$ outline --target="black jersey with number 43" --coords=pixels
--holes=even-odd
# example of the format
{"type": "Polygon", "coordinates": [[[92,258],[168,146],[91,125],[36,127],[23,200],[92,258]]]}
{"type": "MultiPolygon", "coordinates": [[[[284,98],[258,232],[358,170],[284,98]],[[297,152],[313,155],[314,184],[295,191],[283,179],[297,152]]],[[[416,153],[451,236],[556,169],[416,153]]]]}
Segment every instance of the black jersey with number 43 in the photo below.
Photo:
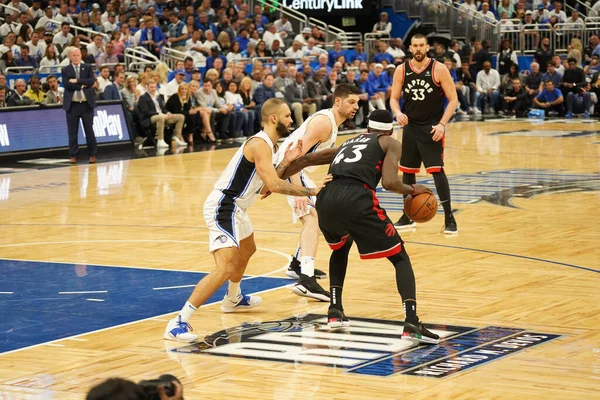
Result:
{"type": "Polygon", "coordinates": [[[351,178],[361,181],[367,185],[372,189],[376,188],[381,177],[381,172],[383,161],[385,154],[379,143],[377,134],[364,134],[345,141],[339,148],[337,153],[330,166],[329,173],[333,175],[334,179],[339,178],[351,178]]]}
{"type": "Polygon", "coordinates": [[[424,68],[419,71],[412,67],[410,60],[404,63],[404,80],[402,90],[402,97],[404,102],[402,112],[408,116],[409,123],[426,124],[437,124],[443,116],[444,111],[445,97],[441,86],[435,82],[434,71],[437,61],[430,59],[428,63],[424,68]]]}

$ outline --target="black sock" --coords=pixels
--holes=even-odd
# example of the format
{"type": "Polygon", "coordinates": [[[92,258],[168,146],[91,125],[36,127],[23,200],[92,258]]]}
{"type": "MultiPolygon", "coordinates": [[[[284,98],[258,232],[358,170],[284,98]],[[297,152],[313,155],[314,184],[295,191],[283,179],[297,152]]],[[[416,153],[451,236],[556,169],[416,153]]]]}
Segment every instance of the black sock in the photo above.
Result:
{"type": "Polygon", "coordinates": [[[330,289],[331,297],[330,308],[336,308],[341,310],[343,309],[342,302],[342,292],[343,288],[340,286],[331,286],[330,289]]]}
{"type": "Polygon", "coordinates": [[[331,295],[331,306],[342,308],[342,289],[346,275],[348,260],[348,255],[353,242],[350,236],[348,237],[345,244],[339,249],[333,251],[330,257],[329,272],[331,295]]]}
{"type": "Polygon", "coordinates": [[[449,215],[452,211],[450,197],[450,190],[448,180],[446,175],[443,170],[440,172],[432,173],[439,199],[443,207],[445,215],[449,215]]]}
{"type": "MultiPolygon", "coordinates": [[[[412,185],[416,183],[416,175],[414,174],[403,173],[402,180],[403,183],[408,185],[412,185]]],[[[403,195],[404,199],[405,198],[409,195],[403,195]]]]}
{"type": "Polygon", "coordinates": [[[388,258],[395,268],[396,272],[396,279],[397,287],[402,299],[405,313],[406,320],[415,322],[418,321],[416,305],[416,288],[415,277],[409,257],[404,248],[403,248],[401,252],[388,258]]]}

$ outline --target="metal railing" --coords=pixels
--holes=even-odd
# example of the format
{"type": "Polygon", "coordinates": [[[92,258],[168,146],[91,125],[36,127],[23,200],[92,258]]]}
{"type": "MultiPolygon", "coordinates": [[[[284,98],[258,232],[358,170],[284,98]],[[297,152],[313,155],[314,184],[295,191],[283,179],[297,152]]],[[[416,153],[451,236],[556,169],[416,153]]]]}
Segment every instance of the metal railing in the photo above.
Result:
{"type": "Polygon", "coordinates": [[[16,74],[29,73],[30,71],[32,74],[35,70],[35,68],[30,66],[25,66],[23,67],[7,67],[5,70],[4,74],[7,75],[12,74],[16,74]]]}
{"type": "MultiPolygon", "coordinates": [[[[88,35],[84,35],[91,38],[96,35],[100,35],[104,38],[103,39],[104,44],[110,40],[110,36],[106,34],[101,32],[95,31],[93,29],[80,27],[73,24],[69,24],[71,29],[76,33],[80,31],[83,32],[88,33],[88,35]]],[[[59,29],[62,23],[62,22],[55,20],[50,20],[47,22],[49,22],[56,24],[59,29]]]]}
{"type": "Polygon", "coordinates": [[[177,61],[184,61],[187,56],[185,52],[182,52],[166,46],[163,46],[160,53],[160,61],[165,63],[172,71],[175,67],[177,61]]]}
{"type": "Polygon", "coordinates": [[[126,48],[124,54],[124,61],[126,70],[132,70],[134,66],[138,69],[140,66],[151,65],[157,65],[160,61],[160,59],[143,47],[139,46],[138,47],[126,48]]]}
{"type": "Polygon", "coordinates": [[[59,65],[51,66],[47,65],[45,66],[41,66],[38,71],[41,74],[52,73],[56,73],[60,71],[63,67],[59,65]]]}

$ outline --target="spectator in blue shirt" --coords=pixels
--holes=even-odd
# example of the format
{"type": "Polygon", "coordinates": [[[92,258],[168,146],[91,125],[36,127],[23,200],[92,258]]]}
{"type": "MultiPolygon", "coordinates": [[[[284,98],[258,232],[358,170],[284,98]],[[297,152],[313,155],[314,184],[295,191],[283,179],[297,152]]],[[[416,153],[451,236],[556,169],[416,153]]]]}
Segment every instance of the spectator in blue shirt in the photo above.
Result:
{"type": "Polygon", "coordinates": [[[240,51],[242,52],[246,50],[249,42],[249,38],[248,31],[246,28],[241,28],[238,33],[238,35],[236,39],[240,45],[240,51]]]}
{"type": "Polygon", "coordinates": [[[38,61],[34,58],[29,56],[30,48],[26,45],[21,45],[20,56],[15,61],[16,66],[21,67],[32,67],[34,70],[23,71],[23,73],[33,73],[38,67],[38,61]]]}
{"type": "Polygon", "coordinates": [[[387,52],[387,43],[383,42],[382,42],[379,47],[379,53],[375,54],[373,58],[373,62],[380,63],[385,60],[386,61],[390,64],[394,64],[394,59],[392,55],[387,52]]]}
{"type": "Polygon", "coordinates": [[[259,126],[262,121],[261,112],[262,106],[266,100],[276,97],[275,90],[273,87],[274,80],[274,76],[271,74],[267,74],[263,79],[263,83],[257,87],[255,91],[253,96],[253,100],[256,104],[255,109],[255,117],[259,122],[259,126]]]}
{"type": "Polygon", "coordinates": [[[544,89],[534,98],[534,102],[535,106],[544,109],[546,115],[551,113],[555,113],[558,115],[563,115],[563,108],[564,98],[561,91],[554,87],[553,81],[546,81],[544,89]]]}
{"type": "Polygon", "coordinates": [[[166,40],[165,36],[161,29],[154,25],[154,20],[150,17],[145,17],[144,21],[147,27],[143,29],[141,34],[139,44],[146,48],[153,53],[159,55],[161,47],[163,46],[166,40]]]}
{"type": "Polygon", "coordinates": [[[346,52],[342,49],[342,42],[339,40],[335,40],[334,45],[334,49],[328,51],[329,55],[328,65],[332,67],[337,60],[337,58],[341,55],[346,56],[346,52]]]}
{"type": "Polygon", "coordinates": [[[361,62],[366,62],[368,58],[367,54],[364,50],[364,44],[361,42],[356,42],[355,49],[347,51],[347,57],[349,62],[354,65],[356,61],[356,65],[361,62]]]}
{"type": "Polygon", "coordinates": [[[544,88],[545,82],[550,81],[552,81],[553,85],[555,88],[559,86],[559,83],[562,78],[562,74],[561,74],[557,71],[553,62],[548,62],[547,67],[546,73],[544,73],[542,77],[542,81],[540,85],[540,90],[541,92],[544,88]]]}
{"type": "Polygon", "coordinates": [[[218,33],[216,28],[214,24],[210,23],[208,19],[208,14],[205,12],[201,12],[195,20],[195,25],[196,29],[199,29],[205,32],[210,29],[217,36],[218,33]]]}
{"type": "Polygon", "coordinates": [[[374,68],[373,72],[370,73],[368,78],[374,92],[381,92],[385,93],[388,91],[389,85],[386,75],[387,74],[383,74],[383,64],[377,63],[374,68]]]}
{"type": "Polygon", "coordinates": [[[374,108],[381,109],[385,109],[385,93],[375,91],[371,81],[371,73],[367,69],[363,69],[360,73],[360,77],[358,83],[362,92],[368,95],[367,99],[374,108]]]}

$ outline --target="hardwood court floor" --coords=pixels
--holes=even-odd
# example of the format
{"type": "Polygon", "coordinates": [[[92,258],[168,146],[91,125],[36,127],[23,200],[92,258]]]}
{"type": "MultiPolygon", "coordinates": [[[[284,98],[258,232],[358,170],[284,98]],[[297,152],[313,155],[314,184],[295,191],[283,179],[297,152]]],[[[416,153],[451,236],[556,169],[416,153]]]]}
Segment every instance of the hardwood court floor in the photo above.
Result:
{"type": "MultiPolygon", "coordinates": [[[[119,311],[138,321],[148,309],[153,318],[0,354],[0,399],[82,399],[90,387],[113,375],[138,380],[169,373],[182,379],[187,399],[247,398],[252,399],[515,399],[600,399],[600,137],[596,134],[600,124],[549,122],[535,124],[525,121],[456,122],[450,126],[446,144],[446,164],[460,232],[455,238],[441,235],[442,214],[412,232],[402,233],[416,273],[419,315],[426,323],[473,328],[497,327],[518,328],[540,334],[557,334],[558,338],[475,367],[458,369],[447,363],[436,370],[454,372],[445,377],[359,373],[317,363],[295,363],[166,351],[186,346],[162,340],[165,323],[174,313],[160,316],[151,312],[171,300],[177,307],[167,309],[174,312],[184,303],[191,288],[161,291],[160,298],[134,288],[144,278],[134,274],[109,278],[123,287],[117,302],[83,298],[63,307],[52,273],[59,263],[69,266],[70,278],[83,280],[98,264],[101,271],[115,270],[114,266],[161,270],[209,272],[214,264],[208,252],[202,210],[204,199],[235,150],[223,150],[0,175],[0,259],[40,261],[40,263],[11,264],[10,274],[0,263],[0,325],[0,344],[26,347],[28,335],[63,326],[63,317],[76,315],[79,332],[89,332],[94,320],[104,320],[108,328],[119,311]],[[28,294],[29,302],[18,296],[21,285],[32,284],[38,287],[28,294]],[[54,311],[53,321],[39,324],[41,314],[54,311]]],[[[402,321],[403,311],[395,286],[394,271],[387,260],[361,261],[353,248],[344,293],[345,309],[350,318],[402,321]]],[[[250,209],[258,250],[246,273],[284,278],[285,255],[294,252],[300,227],[293,224],[284,196],[273,196],[250,209]]],[[[218,303],[200,309],[190,321],[201,337],[250,321],[277,321],[309,313],[326,314],[327,303],[303,302],[288,289],[280,287],[263,293],[263,305],[248,314],[222,315],[218,303]]],[[[313,343],[309,335],[300,350],[318,354],[342,348],[313,343]]],[[[321,241],[316,266],[327,271],[329,250],[321,241]]],[[[398,198],[382,193],[382,206],[398,210],[398,198]]],[[[419,363],[419,359],[393,358],[395,371],[402,371],[403,363],[419,363]]],[[[327,170],[323,166],[310,175],[319,180],[327,170]]],[[[164,287],[182,284],[165,278],[164,287]]],[[[399,217],[399,211],[389,211],[392,219],[399,217]]],[[[280,282],[257,277],[261,282],[280,282]]]]}

